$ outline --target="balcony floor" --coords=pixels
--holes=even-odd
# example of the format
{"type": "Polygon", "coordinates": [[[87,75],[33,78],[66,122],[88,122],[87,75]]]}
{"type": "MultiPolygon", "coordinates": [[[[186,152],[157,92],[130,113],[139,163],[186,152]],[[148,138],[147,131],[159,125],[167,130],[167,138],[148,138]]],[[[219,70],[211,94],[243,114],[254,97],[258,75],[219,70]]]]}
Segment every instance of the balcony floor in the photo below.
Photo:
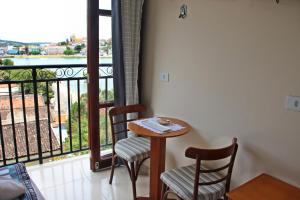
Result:
{"type": "MultiPolygon", "coordinates": [[[[110,169],[94,173],[89,168],[89,156],[85,155],[67,159],[30,167],[28,167],[28,171],[31,177],[47,200],[122,200],[133,200],[131,184],[127,169],[124,167],[120,167],[116,168],[113,184],[109,185],[108,180],[109,182],[110,169]]],[[[139,176],[137,183],[137,194],[143,196],[148,196],[149,186],[149,178],[143,171],[139,176]]]]}

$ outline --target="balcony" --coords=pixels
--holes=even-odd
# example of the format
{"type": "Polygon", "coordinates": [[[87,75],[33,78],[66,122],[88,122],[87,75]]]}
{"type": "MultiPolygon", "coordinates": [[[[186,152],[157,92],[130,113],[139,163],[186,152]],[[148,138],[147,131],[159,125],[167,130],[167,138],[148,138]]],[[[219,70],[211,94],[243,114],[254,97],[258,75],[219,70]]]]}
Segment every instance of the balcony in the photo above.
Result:
{"type": "MultiPolygon", "coordinates": [[[[87,113],[87,65],[43,65],[41,66],[10,66],[0,67],[0,98],[1,102],[0,121],[0,166],[3,166],[20,162],[37,162],[41,163],[81,154],[87,153],[89,148],[88,146],[87,113]]],[[[111,141],[108,116],[108,108],[113,107],[113,76],[111,64],[102,64],[99,66],[100,80],[100,103],[99,107],[100,121],[100,138],[101,150],[109,150],[111,146],[111,141]]]]}

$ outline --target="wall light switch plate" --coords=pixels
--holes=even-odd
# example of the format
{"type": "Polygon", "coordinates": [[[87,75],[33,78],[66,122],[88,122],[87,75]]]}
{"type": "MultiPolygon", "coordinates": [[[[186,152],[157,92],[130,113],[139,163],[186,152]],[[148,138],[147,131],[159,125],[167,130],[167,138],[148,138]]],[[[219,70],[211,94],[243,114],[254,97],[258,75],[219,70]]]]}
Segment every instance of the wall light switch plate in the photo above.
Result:
{"type": "Polygon", "coordinates": [[[165,82],[169,82],[169,73],[160,73],[160,80],[165,82]]]}
{"type": "Polygon", "coordinates": [[[296,111],[300,112],[300,97],[292,96],[287,96],[286,101],[286,109],[294,111],[296,111]]]}

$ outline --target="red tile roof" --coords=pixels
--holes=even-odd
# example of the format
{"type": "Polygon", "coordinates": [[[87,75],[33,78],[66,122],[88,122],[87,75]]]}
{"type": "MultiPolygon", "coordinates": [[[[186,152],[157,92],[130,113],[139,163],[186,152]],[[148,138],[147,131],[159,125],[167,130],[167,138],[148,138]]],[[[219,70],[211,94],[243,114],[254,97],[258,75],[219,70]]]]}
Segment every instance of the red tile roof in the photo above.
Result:
{"type": "MultiPolygon", "coordinates": [[[[0,111],[2,126],[2,130],[4,139],[6,159],[11,159],[15,158],[15,152],[12,123],[11,116],[10,104],[10,100],[9,96],[0,96],[0,111]]],[[[23,113],[22,95],[18,94],[13,94],[12,97],[14,115],[15,129],[18,157],[23,157],[27,155],[26,142],[25,127],[23,113]]],[[[39,117],[42,149],[43,153],[51,151],[50,142],[52,145],[52,150],[57,150],[61,148],[54,133],[52,129],[49,130],[48,115],[47,108],[41,95],[38,96],[39,113],[39,117]],[[50,135],[51,137],[51,142],[50,140],[50,135]]],[[[30,94],[26,94],[24,99],[25,101],[26,118],[27,126],[27,135],[29,150],[28,154],[33,155],[38,154],[37,141],[36,124],[35,117],[34,100],[34,96],[30,94]]],[[[2,147],[0,143],[0,160],[4,159],[3,158],[2,151],[2,147]]],[[[52,118],[50,120],[52,123],[52,118]]],[[[51,112],[50,115],[51,118],[51,112]]]]}
{"type": "MultiPolygon", "coordinates": [[[[53,151],[60,149],[59,144],[51,128],[49,134],[48,121],[46,120],[40,120],[40,126],[42,150],[43,154],[44,153],[51,151],[50,144],[51,141],[53,151]],[[50,142],[50,136],[51,135],[52,139],[50,142]]],[[[11,124],[7,125],[3,125],[2,128],[4,140],[5,152],[6,159],[14,159],[15,155],[13,133],[11,124]]],[[[16,123],[15,126],[16,134],[16,138],[18,157],[23,157],[27,155],[26,143],[25,130],[24,123],[16,123]]],[[[35,122],[28,122],[27,124],[29,153],[30,155],[34,155],[38,154],[37,137],[36,130],[36,126],[35,122]]],[[[0,143],[0,160],[4,159],[3,158],[2,151],[2,147],[0,143]]]]}
{"type": "MultiPolygon", "coordinates": [[[[22,108],[22,95],[18,94],[14,94],[12,95],[13,107],[15,109],[22,108]]],[[[10,109],[10,99],[8,95],[4,95],[6,96],[0,96],[0,109],[10,109]]],[[[32,94],[26,94],[25,97],[25,104],[26,108],[29,107],[34,107],[34,95],[32,94]]],[[[43,95],[38,95],[38,105],[41,106],[45,106],[44,100],[42,96],[43,95]]]]}
{"type": "MultiPolygon", "coordinates": [[[[0,88],[8,88],[8,84],[0,84],[0,88]]],[[[17,88],[20,86],[16,84],[11,84],[11,88],[17,88]]]]}

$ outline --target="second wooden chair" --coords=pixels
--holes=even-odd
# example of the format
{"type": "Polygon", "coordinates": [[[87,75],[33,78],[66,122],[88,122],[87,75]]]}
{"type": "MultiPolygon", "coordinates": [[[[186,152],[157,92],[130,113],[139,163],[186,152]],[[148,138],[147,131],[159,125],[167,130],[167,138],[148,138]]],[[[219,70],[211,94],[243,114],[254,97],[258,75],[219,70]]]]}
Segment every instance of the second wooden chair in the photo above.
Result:
{"type": "Polygon", "coordinates": [[[186,150],[185,156],[196,160],[196,164],[175,169],[169,170],[161,174],[161,179],[163,182],[162,199],[166,200],[168,193],[175,193],[180,199],[185,200],[212,200],[223,199],[227,200],[226,193],[229,192],[232,171],[236,154],[238,147],[237,140],[238,139],[234,138],[232,144],[227,147],[219,149],[200,149],[191,147],[186,150]],[[213,161],[220,160],[229,158],[229,162],[224,166],[212,169],[204,166],[202,161],[213,161]],[[219,173],[224,170],[226,173],[219,173]]]}

